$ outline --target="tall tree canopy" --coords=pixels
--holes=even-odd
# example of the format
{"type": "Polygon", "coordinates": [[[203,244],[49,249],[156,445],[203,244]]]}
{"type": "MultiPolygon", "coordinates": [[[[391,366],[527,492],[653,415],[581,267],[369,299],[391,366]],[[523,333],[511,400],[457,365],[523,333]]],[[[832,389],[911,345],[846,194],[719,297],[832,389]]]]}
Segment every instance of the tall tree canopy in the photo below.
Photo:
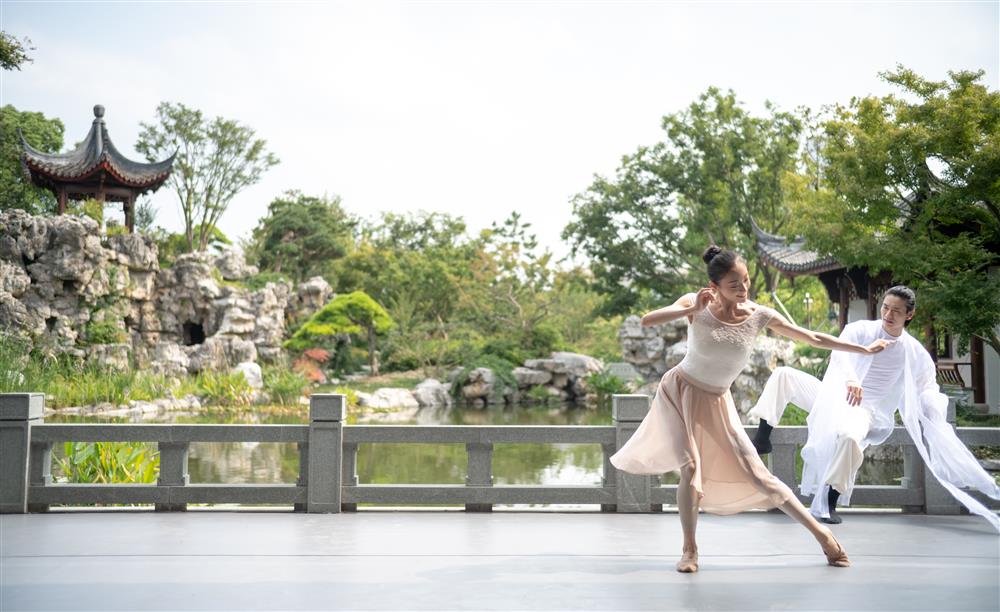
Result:
{"type": "Polygon", "coordinates": [[[930,81],[902,67],[881,77],[900,88],[902,94],[855,99],[846,107],[836,107],[826,125],[820,149],[824,160],[818,189],[802,190],[794,200],[797,221],[787,229],[805,236],[811,248],[834,255],[845,265],[867,266],[871,271],[890,271],[894,278],[918,290],[918,312],[933,319],[936,325],[956,334],[964,346],[976,334],[1000,353],[1000,342],[996,330],[1000,323],[1000,133],[1000,92],[990,90],[981,82],[984,72],[951,72],[947,81],[930,81]]]}
{"type": "Polygon", "coordinates": [[[196,249],[203,251],[207,248],[212,230],[235,196],[244,189],[258,182],[265,171],[279,162],[278,158],[266,149],[266,141],[256,137],[254,129],[221,116],[208,121],[201,112],[179,103],[162,102],[156,109],[156,123],[141,123],[142,128],[135,148],[153,162],[177,153],[168,183],[177,193],[185,225],[185,234],[190,252],[196,249]]]}
{"type": "Polygon", "coordinates": [[[563,238],[570,241],[574,252],[588,255],[598,288],[609,297],[605,312],[620,313],[670,297],[694,284],[704,283],[700,255],[709,242],[738,250],[749,262],[755,291],[773,284],[766,270],[755,265],[752,219],[770,231],[779,230],[788,221],[784,190],[786,175],[797,170],[802,122],[798,115],[779,111],[768,103],[766,117],[755,117],[740,106],[734,93],[710,88],[684,111],[663,117],[664,140],[624,157],[613,181],[597,175],[587,191],[573,198],[575,219],[563,230],[563,238]]]}
{"type": "Polygon", "coordinates": [[[426,213],[403,215],[385,212],[377,221],[359,225],[355,244],[345,258],[338,261],[336,267],[337,291],[363,290],[388,307],[395,317],[402,334],[419,328],[440,336],[447,336],[446,322],[451,320],[455,312],[460,284],[469,277],[468,268],[476,250],[465,235],[466,226],[460,218],[441,213],[426,213]]]}
{"type": "Polygon", "coordinates": [[[343,210],[339,196],[331,198],[308,196],[293,190],[275,199],[269,204],[267,214],[259,221],[250,241],[248,256],[255,259],[261,270],[284,274],[299,282],[315,275],[329,275],[334,261],[344,256],[353,239],[352,231],[357,222],[343,210]]]}
{"type": "Polygon", "coordinates": [[[21,142],[17,131],[20,130],[29,144],[36,149],[48,153],[57,153],[63,147],[64,124],[57,118],[48,119],[41,112],[19,111],[11,105],[5,105],[0,110],[0,209],[22,209],[34,214],[54,213],[57,209],[57,203],[51,192],[34,186],[25,175],[21,163],[21,142]]]}
{"type": "Polygon", "coordinates": [[[19,40],[12,35],[4,31],[0,31],[0,69],[8,71],[15,70],[20,70],[22,65],[34,61],[27,55],[27,51],[35,49],[31,45],[30,39],[26,38],[19,40]]]}

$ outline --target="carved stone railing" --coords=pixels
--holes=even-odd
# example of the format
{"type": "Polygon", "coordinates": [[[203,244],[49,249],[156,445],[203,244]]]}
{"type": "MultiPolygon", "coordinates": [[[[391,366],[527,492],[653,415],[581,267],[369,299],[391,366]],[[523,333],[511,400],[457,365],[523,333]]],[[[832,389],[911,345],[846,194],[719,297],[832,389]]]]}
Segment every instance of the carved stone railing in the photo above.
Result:
{"type": "MultiPolygon", "coordinates": [[[[372,425],[344,426],[344,395],[316,394],[311,397],[309,425],[74,424],[43,423],[43,394],[0,394],[0,513],[44,512],[51,505],[112,504],[153,504],[158,511],[186,510],[187,504],[247,504],[290,505],[307,512],[336,512],[356,509],[357,504],[406,505],[464,504],[468,511],[491,511],[493,504],[596,504],[604,511],[651,512],[676,503],[676,485],[661,485],[657,476],[634,476],[615,470],[608,460],[635,431],[650,406],[645,395],[614,396],[612,426],[440,426],[372,425]],[[297,443],[301,466],[296,484],[190,484],[188,476],[188,450],[193,442],[250,442],[297,443]],[[600,444],[604,457],[601,485],[493,485],[492,452],[497,443],[540,444],[600,444]],[[77,484],[53,483],[51,475],[52,449],[56,442],[145,442],[158,444],[161,470],[156,484],[77,484]],[[359,484],[356,472],[358,445],[366,443],[464,444],[468,454],[465,484],[359,484]]],[[[960,507],[925,469],[905,431],[898,427],[886,444],[900,444],[904,450],[904,479],[899,486],[860,486],[855,489],[853,505],[898,506],[909,512],[959,513],[960,507]]],[[[795,454],[807,435],[804,427],[776,427],[771,437],[775,448],[769,459],[772,473],[796,489],[795,454]]],[[[959,435],[966,444],[1000,446],[1000,428],[959,428],[959,435]]],[[[998,502],[978,496],[996,508],[998,502]]]]}

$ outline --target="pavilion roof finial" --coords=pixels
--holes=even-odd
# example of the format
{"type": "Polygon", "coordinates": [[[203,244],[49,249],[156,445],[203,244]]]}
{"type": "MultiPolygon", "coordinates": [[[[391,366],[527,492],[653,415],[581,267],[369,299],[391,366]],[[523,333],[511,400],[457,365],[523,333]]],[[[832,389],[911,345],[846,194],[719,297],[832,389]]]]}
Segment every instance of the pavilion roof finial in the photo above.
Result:
{"type": "Polygon", "coordinates": [[[102,104],[98,104],[93,107],[94,116],[97,120],[102,120],[105,113],[105,108],[102,104]]]}

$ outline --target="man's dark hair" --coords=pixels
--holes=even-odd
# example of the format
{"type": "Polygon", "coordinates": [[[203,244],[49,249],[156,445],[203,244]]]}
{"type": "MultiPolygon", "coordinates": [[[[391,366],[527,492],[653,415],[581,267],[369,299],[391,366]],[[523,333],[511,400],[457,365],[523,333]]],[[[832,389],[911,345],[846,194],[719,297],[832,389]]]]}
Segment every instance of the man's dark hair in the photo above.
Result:
{"type": "MultiPolygon", "coordinates": [[[[906,305],[906,312],[911,313],[915,310],[916,300],[915,292],[907,286],[902,285],[898,285],[888,289],[885,294],[887,296],[892,295],[904,300],[906,305]]],[[[909,319],[904,322],[904,326],[909,326],[912,320],[913,319],[909,319]]]]}

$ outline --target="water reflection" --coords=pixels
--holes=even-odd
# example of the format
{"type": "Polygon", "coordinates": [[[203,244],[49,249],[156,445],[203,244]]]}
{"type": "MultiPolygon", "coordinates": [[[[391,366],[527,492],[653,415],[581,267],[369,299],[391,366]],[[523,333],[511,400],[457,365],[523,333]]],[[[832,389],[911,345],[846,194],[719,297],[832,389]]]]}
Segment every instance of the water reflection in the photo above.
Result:
{"type": "MultiPolygon", "coordinates": [[[[496,444],[493,455],[494,483],[501,485],[599,485],[602,479],[603,454],[599,444],[496,444]]],[[[558,405],[499,406],[479,409],[457,407],[400,411],[348,412],[347,424],[492,425],[612,425],[610,407],[585,407],[562,404],[558,405]]],[[[286,443],[191,443],[189,457],[189,470],[191,483],[295,483],[298,477],[299,459],[297,445],[286,443]]],[[[362,484],[462,484],[465,480],[467,459],[464,444],[381,444],[359,444],[357,466],[358,481],[362,484]]],[[[268,424],[304,424],[308,422],[308,407],[256,407],[252,410],[211,409],[196,414],[175,412],[132,418],[102,419],[76,416],[46,417],[46,422],[142,422],[268,424]]],[[[897,485],[903,473],[902,462],[865,460],[859,473],[858,484],[897,485]]],[[[660,480],[665,484],[676,484],[676,474],[666,474],[660,480]]]]}

